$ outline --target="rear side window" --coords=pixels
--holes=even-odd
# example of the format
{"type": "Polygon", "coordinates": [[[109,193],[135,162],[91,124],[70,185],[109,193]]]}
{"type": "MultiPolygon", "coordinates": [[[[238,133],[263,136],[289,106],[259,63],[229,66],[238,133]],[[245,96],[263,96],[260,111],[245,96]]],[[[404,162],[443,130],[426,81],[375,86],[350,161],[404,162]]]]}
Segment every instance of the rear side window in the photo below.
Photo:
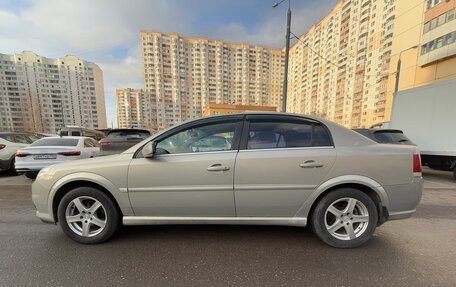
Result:
{"type": "Polygon", "coordinates": [[[150,136],[150,134],[146,132],[136,131],[138,132],[130,131],[132,132],[124,131],[120,131],[118,132],[112,132],[108,134],[106,138],[110,140],[141,140],[146,138],[150,136]]]}
{"type": "Polygon", "coordinates": [[[310,122],[286,122],[282,121],[278,122],[269,121],[251,121],[247,144],[247,149],[260,149],[283,148],[304,147],[327,146],[332,146],[328,132],[321,124],[310,122]]]}
{"type": "Polygon", "coordinates": [[[377,142],[381,143],[402,144],[409,145],[413,144],[403,133],[399,132],[394,132],[387,131],[383,132],[374,132],[374,136],[377,141],[377,142]]]}
{"type": "Polygon", "coordinates": [[[60,138],[44,138],[40,139],[31,144],[30,146],[77,146],[79,141],[78,139],[60,138]]]}

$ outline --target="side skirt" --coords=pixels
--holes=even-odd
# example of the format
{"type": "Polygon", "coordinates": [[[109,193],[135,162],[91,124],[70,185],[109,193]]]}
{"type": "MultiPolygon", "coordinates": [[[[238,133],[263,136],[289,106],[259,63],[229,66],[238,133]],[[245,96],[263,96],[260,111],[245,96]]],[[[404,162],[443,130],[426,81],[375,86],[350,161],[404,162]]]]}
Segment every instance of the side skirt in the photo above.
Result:
{"type": "Polygon", "coordinates": [[[188,224],[211,224],[244,225],[272,225],[295,226],[299,226],[303,227],[307,225],[307,218],[301,217],[162,217],[140,216],[123,216],[123,225],[151,225],[188,224]]]}

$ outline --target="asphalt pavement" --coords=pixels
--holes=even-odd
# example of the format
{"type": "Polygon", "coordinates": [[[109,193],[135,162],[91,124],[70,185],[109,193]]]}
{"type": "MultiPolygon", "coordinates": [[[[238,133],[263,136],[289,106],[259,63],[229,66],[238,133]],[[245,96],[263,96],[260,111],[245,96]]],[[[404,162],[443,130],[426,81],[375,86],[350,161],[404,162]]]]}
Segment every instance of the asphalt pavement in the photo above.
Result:
{"type": "Polygon", "coordinates": [[[327,286],[456,286],[456,182],[450,173],[425,170],[425,189],[421,203],[415,216],[406,220],[388,222],[377,229],[372,239],[361,248],[346,250],[336,249],[323,244],[308,228],[257,226],[147,226],[124,227],[110,242],[90,246],[78,244],[65,236],[58,226],[41,223],[36,217],[30,193],[30,180],[23,176],[11,177],[0,172],[0,286],[327,286]]]}

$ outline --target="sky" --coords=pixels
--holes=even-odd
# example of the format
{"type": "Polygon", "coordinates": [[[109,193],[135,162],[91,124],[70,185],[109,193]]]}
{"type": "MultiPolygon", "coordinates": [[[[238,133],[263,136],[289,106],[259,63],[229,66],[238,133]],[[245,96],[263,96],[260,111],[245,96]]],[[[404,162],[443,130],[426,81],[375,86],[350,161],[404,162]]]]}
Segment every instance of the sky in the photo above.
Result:
{"type": "MultiPolygon", "coordinates": [[[[0,53],[11,54],[29,50],[46,57],[56,58],[71,54],[88,61],[98,64],[103,71],[105,96],[108,124],[116,126],[115,88],[142,88],[141,64],[139,34],[140,30],[152,30],[167,33],[176,33],[188,36],[203,37],[228,41],[262,45],[279,48],[284,47],[286,23],[287,0],[274,10],[271,6],[277,0],[114,0],[0,0],[0,53]]],[[[292,16],[292,32],[297,35],[305,34],[308,28],[326,15],[337,1],[333,0],[291,0],[292,16]]]]}

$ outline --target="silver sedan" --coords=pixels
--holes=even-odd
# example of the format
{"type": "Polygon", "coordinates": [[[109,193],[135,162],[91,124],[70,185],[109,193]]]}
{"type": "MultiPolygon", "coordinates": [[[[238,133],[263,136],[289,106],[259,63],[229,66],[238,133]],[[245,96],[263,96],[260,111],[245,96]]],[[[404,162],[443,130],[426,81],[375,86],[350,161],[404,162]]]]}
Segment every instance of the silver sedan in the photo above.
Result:
{"type": "Polygon", "coordinates": [[[352,248],[365,243],[372,235],[377,227],[388,220],[407,218],[414,213],[421,198],[423,184],[419,153],[416,146],[380,145],[359,134],[329,121],[313,117],[276,113],[244,113],[193,120],[154,135],[132,147],[121,154],[60,164],[42,169],[32,187],[32,194],[39,218],[46,222],[59,223],[65,233],[71,238],[81,243],[98,243],[108,240],[121,225],[178,224],[250,224],[304,226],[309,224],[316,235],[329,245],[341,248],[352,248]]]}

